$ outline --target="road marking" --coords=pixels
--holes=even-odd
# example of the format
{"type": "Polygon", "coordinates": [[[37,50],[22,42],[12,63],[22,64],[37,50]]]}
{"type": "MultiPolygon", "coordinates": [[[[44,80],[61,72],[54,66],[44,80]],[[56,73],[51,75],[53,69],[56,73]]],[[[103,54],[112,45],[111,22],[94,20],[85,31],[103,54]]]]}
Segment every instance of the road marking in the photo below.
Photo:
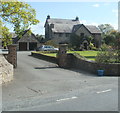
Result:
{"type": "Polygon", "coordinates": [[[78,97],[73,97],[69,98],[65,98],[56,100],[57,102],[62,101],[73,99],[76,99],[78,97]]]}
{"type": "Polygon", "coordinates": [[[113,89],[109,89],[107,90],[96,92],[98,94],[108,92],[112,90],[113,89]]]}

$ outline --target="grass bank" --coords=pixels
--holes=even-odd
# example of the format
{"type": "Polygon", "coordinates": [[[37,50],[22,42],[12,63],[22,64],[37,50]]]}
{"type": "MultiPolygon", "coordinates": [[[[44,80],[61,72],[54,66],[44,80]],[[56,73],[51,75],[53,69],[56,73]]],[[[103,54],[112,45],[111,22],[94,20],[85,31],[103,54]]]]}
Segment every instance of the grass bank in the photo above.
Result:
{"type": "MultiPolygon", "coordinates": [[[[97,54],[99,51],[69,51],[66,53],[76,53],[82,56],[83,56],[89,60],[95,60],[95,58],[97,54]]],[[[36,52],[35,50],[35,53],[38,53],[43,54],[47,56],[57,57],[56,56],[57,53],[52,53],[48,51],[38,51],[36,52]]]]}

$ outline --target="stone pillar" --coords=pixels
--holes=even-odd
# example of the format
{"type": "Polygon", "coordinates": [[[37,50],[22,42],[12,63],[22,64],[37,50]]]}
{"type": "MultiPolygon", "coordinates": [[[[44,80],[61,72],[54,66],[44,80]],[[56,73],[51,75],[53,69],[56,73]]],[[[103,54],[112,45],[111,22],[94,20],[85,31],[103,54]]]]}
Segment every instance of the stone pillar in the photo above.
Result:
{"type": "Polygon", "coordinates": [[[12,44],[14,45],[9,45],[8,48],[8,59],[7,57],[8,62],[12,64],[15,69],[17,66],[17,45],[12,44]]]}
{"type": "Polygon", "coordinates": [[[29,51],[29,42],[27,42],[27,51],[29,51]]]}
{"type": "Polygon", "coordinates": [[[58,63],[59,67],[66,68],[67,68],[67,46],[69,45],[65,44],[60,44],[59,46],[58,59],[58,63]]]}

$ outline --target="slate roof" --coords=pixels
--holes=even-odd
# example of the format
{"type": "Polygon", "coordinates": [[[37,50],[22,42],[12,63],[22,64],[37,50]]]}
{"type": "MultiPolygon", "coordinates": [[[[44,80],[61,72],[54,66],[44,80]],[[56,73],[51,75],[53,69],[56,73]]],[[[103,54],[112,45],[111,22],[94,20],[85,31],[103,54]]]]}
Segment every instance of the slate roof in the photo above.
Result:
{"type": "Polygon", "coordinates": [[[75,19],[58,19],[50,18],[52,19],[48,19],[47,21],[49,24],[53,24],[51,23],[56,24],[70,24],[68,25],[73,24],[71,25],[75,24],[73,25],[78,24],[80,24],[79,20],[76,21],[75,19]]]}
{"type": "Polygon", "coordinates": [[[51,19],[47,19],[46,21],[49,25],[54,24],[54,28],[51,28],[53,32],[58,33],[71,33],[77,31],[82,25],[85,26],[90,33],[95,34],[95,33],[100,34],[101,32],[96,26],[90,25],[86,25],[80,24],[79,20],[71,19],[61,19],[49,18],[51,19]]]}
{"type": "Polygon", "coordinates": [[[96,26],[90,25],[85,25],[86,28],[92,33],[102,33],[96,26]]]}
{"type": "Polygon", "coordinates": [[[78,24],[79,25],[74,25],[72,32],[75,32],[82,26],[86,27],[88,31],[92,34],[101,34],[102,33],[97,27],[92,25],[88,25],[78,24]]]}
{"type": "Polygon", "coordinates": [[[79,25],[74,25],[72,31],[72,32],[76,32],[83,24],[77,24],[79,25]]]}
{"type": "MultiPolygon", "coordinates": [[[[16,39],[15,37],[13,41],[15,43],[17,43],[20,39],[23,40],[17,36],[16,35],[16,39]]],[[[30,29],[26,30],[22,32],[22,37],[27,33],[30,29]]],[[[37,41],[38,41],[38,40],[34,34],[32,32],[31,36],[32,34],[37,41]]]]}
{"type": "Polygon", "coordinates": [[[52,28],[52,31],[58,33],[64,33],[62,32],[67,33],[71,33],[72,31],[73,26],[79,24],[80,24],[79,20],[65,19],[56,19],[50,18],[52,19],[47,19],[47,21],[49,25],[54,24],[54,28],[52,28]]]}

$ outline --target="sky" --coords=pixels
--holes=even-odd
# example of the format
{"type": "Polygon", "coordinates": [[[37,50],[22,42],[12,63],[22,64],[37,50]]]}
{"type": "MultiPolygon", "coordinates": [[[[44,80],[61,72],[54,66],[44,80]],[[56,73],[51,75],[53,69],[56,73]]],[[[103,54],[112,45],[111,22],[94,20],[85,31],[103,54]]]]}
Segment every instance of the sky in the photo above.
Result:
{"type": "Polygon", "coordinates": [[[51,18],[71,19],[75,19],[77,15],[79,17],[80,23],[87,25],[94,25],[98,26],[100,24],[110,24],[116,29],[118,29],[118,2],[34,2],[30,2],[30,0],[27,3],[31,5],[36,11],[36,18],[41,21],[40,22],[39,24],[32,26],[31,27],[32,32],[36,34],[44,35],[45,33],[44,25],[46,20],[47,15],[50,15],[51,18]]]}

